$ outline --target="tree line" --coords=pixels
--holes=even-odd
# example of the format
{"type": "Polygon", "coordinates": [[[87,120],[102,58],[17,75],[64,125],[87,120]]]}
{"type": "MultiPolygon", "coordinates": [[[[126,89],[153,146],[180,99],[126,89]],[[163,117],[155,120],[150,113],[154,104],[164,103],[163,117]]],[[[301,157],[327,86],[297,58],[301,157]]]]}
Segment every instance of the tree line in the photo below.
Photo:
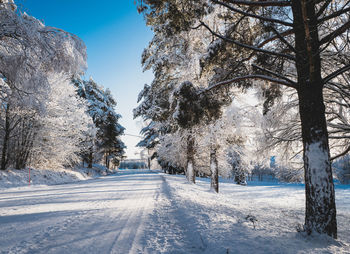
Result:
{"type": "Polygon", "coordinates": [[[124,153],[125,146],[120,137],[125,130],[118,122],[121,116],[115,112],[116,103],[109,90],[100,86],[92,79],[86,81],[82,79],[86,66],[86,47],[82,40],[76,36],[57,28],[46,26],[40,21],[24,13],[20,13],[12,0],[0,0],[0,7],[0,123],[0,169],[4,170],[9,168],[22,169],[29,167],[52,169],[63,167],[73,167],[84,162],[89,168],[94,163],[104,163],[108,168],[117,166],[124,153]]]}

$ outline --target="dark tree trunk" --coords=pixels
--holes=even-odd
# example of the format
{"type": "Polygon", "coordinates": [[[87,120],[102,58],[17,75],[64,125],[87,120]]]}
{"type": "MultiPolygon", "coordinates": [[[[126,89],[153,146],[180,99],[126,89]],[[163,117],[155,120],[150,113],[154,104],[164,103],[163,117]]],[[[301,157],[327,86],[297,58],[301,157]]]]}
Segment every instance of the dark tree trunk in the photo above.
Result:
{"type": "Polygon", "coordinates": [[[109,169],[110,165],[109,154],[107,151],[105,154],[105,164],[107,169],[109,169]]]}
{"type": "Polygon", "coordinates": [[[320,50],[317,23],[315,11],[315,1],[297,0],[293,0],[292,5],[294,20],[294,24],[296,55],[297,60],[296,65],[298,76],[298,86],[299,108],[301,120],[302,132],[302,137],[304,149],[303,159],[304,159],[305,182],[306,204],[305,229],[310,235],[312,232],[325,233],[335,238],[337,237],[336,209],[334,187],[330,159],[327,128],[325,114],[325,108],[323,100],[323,81],[321,75],[321,59],[319,54],[320,50]]]}
{"type": "Polygon", "coordinates": [[[10,134],[10,129],[9,110],[9,106],[7,103],[5,111],[5,126],[4,130],[5,134],[4,136],[2,152],[1,163],[1,170],[5,170],[8,162],[7,155],[8,146],[10,134]]]}
{"type": "Polygon", "coordinates": [[[89,150],[88,161],[88,168],[92,168],[93,162],[93,147],[91,146],[89,150]]]}
{"type": "Polygon", "coordinates": [[[218,166],[217,153],[217,149],[214,147],[211,148],[210,157],[210,161],[211,179],[211,189],[215,191],[217,193],[219,192],[219,188],[218,173],[218,166]]]}
{"type": "Polygon", "coordinates": [[[193,135],[190,133],[187,140],[187,159],[186,174],[187,178],[190,183],[195,183],[195,178],[194,159],[194,145],[195,141],[193,135]]]}

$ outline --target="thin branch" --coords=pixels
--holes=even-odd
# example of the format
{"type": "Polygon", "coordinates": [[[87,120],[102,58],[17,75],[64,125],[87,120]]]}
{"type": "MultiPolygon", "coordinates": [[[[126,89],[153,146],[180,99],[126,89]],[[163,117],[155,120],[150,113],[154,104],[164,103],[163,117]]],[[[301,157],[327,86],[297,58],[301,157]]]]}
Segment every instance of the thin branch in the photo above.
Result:
{"type": "Polygon", "coordinates": [[[283,57],[288,59],[294,61],[296,60],[294,56],[287,54],[280,53],[267,50],[257,47],[245,44],[232,39],[221,35],[213,31],[209,26],[202,22],[201,22],[204,27],[213,35],[223,40],[234,44],[241,47],[249,49],[254,51],[263,53],[280,57],[283,57]]]}
{"type": "Polygon", "coordinates": [[[333,0],[326,0],[322,7],[320,9],[317,13],[316,16],[318,17],[325,11],[328,6],[333,0]]]}
{"type": "Polygon", "coordinates": [[[220,82],[209,87],[204,90],[204,91],[208,91],[212,89],[216,88],[220,86],[227,85],[244,80],[251,79],[257,79],[264,80],[279,84],[289,87],[293,88],[297,88],[291,83],[283,80],[279,80],[268,76],[256,74],[254,75],[249,75],[238,77],[225,81],[220,82]]]}
{"type": "Polygon", "coordinates": [[[297,83],[290,79],[282,75],[272,71],[259,66],[254,64],[252,64],[252,66],[258,69],[271,75],[273,75],[286,81],[290,83],[291,85],[292,83],[295,89],[297,87],[297,83]]]}
{"type": "Polygon", "coordinates": [[[279,39],[286,45],[287,45],[287,46],[292,52],[296,52],[296,49],[281,35],[283,34],[281,34],[272,26],[270,27],[279,39]]]}
{"type": "Polygon", "coordinates": [[[332,139],[349,139],[350,137],[350,136],[345,135],[343,136],[334,136],[330,135],[329,138],[332,139]]]}
{"type": "Polygon", "coordinates": [[[319,44],[321,45],[329,42],[330,41],[331,41],[348,30],[349,28],[350,30],[350,20],[349,20],[340,27],[331,33],[320,40],[319,44]]]}
{"type": "Polygon", "coordinates": [[[344,9],[342,9],[333,13],[318,20],[318,22],[319,24],[324,22],[330,19],[335,18],[345,13],[350,11],[350,7],[344,9]]]}
{"type": "Polygon", "coordinates": [[[324,84],[328,82],[334,78],[340,75],[349,70],[350,70],[350,64],[347,65],[330,74],[326,77],[323,79],[324,83],[324,84]]]}
{"type": "Polygon", "coordinates": [[[332,161],[347,154],[350,150],[350,146],[341,153],[335,156],[330,158],[331,162],[332,161]]]}
{"type": "MultiPolygon", "coordinates": [[[[277,35],[272,37],[271,37],[262,42],[258,45],[259,48],[263,48],[262,47],[270,42],[271,42],[279,38],[277,35]]],[[[290,30],[287,30],[281,33],[278,33],[282,36],[286,36],[294,33],[294,30],[292,29],[288,29],[290,30]]]]}
{"type": "Polygon", "coordinates": [[[220,5],[225,7],[231,10],[232,11],[239,13],[246,16],[258,19],[264,21],[274,23],[278,23],[285,26],[293,27],[293,23],[287,22],[281,20],[270,18],[265,17],[258,15],[246,12],[239,9],[235,8],[228,4],[217,0],[210,0],[213,2],[220,5]]]}
{"type": "Polygon", "coordinates": [[[272,6],[291,6],[291,2],[289,1],[252,1],[234,0],[229,0],[230,3],[234,4],[238,4],[248,6],[267,6],[265,7],[272,6]]]}

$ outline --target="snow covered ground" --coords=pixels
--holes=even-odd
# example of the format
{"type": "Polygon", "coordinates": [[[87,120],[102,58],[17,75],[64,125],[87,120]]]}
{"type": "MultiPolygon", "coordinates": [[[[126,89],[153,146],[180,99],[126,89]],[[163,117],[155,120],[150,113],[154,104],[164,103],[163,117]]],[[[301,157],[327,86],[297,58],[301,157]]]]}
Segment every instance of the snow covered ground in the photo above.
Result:
{"type": "Polygon", "coordinates": [[[134,171],[124,170],[117,174],[96,179],[61,185],[21,187],[4,189],[0,193],[0,253],[177,253],[350,253],[350,190],[348,186],[341,186],[336,189],[338,215],[339,239],[335,240],[325,236],[314,236],[308,237],[296,232],[297,225],[303,223],[304,211],[304,191],[302,185],[260,185],[238,186],[228,182],[220,184],[220,195],[209,191],[209,183],[207,179],[198,180],[196,185],[188,184],[183,176],[172,176],[146,170],[134,171]]]}
{"type": "Polygon", "coordinates": [[[296,231],[298,224],[302,224],[304,219],[304,186],[295,184],[251,183],[247,186],[238,186],[227,181],[220,184],[220,194],[209,192],[210,183],[208,179],[197,180],[197,185],[192,185],[186,182],[183,176],[174,176],[164,175],[161,194],[158,198],[158,205],[151,217],[149,226],[146,230],[148,235],[144,237],[146,249],[149,253],[284,253],[350,253],[350,186],[339,186],[336,190],[338,214],[339,240],[334,240],[326,236],[306,236],[296,231]]]}

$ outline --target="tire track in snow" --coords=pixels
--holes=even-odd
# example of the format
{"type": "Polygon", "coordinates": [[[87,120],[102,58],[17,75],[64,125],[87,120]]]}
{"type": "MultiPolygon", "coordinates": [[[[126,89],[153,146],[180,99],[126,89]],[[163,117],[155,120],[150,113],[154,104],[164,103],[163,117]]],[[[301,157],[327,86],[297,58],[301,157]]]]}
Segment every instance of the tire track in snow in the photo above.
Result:
{"type": "MultiPolygon", "coordinates": [[[[44,201],[37,204],[35,198],[28,196],[28,201],[23,203],[32,204],[32,208],[26,204],[25,208],[18,207],[17,216],[9,216],[4,220],[11,226],[20,224],[12,224],[10,220],[34,218],[35,220],[21,226],[15,234],[19,235],[12,244],[3,239],[7,247],[1,250],[0,253],[101,253],[141,253],[139,241],[143,232],[143,226],[148,214],[153,211],[155,194],[161,183],[160,175],[154,174],[139,175],[126,175],[92,181],[88,183],[68,185],[73,191],[61,196],[59,201],[63,203],[63,207],[55,209],[55,201],[58,205],[57,194],[53,199],[47,198],[47,202],[51,210],[41,217],[39,212],[38,215],[30,214],[31,210],[38,211],[44,201]],[[32,235],[20,235],[21,231],[31,232],[29,228],[33,228],[32,235]]],[[[52,193],[55,187],[51,187],[47,192],[52,193]]],[[[39,190],[45,193],[45,187],[39,190]]],[[[3,209],[5,216],[9,214],[3,209]]],[[[58,190],[63,186],[57,186],[58,190]]],[[[0,235],[3,232],[0,227],[0,235]]]]}
{"type": "Polygon", "coordinates": [[[136,208],[136,210],[125,209],[122,214],[123,218],[123,226],[121,231],[117,235],[110,249],[109,253],[113,254],[118,253],[130,253],[128,252],[135,253],[131,250],[136,248],[137,243],[135,243],[135,238],[136,240],[138,230],[141,225],[143,210],[148,205],[142,200],[146,199],[144,191],[141,196],[137,195],[137,202],[133,204],[136,208]]]}

